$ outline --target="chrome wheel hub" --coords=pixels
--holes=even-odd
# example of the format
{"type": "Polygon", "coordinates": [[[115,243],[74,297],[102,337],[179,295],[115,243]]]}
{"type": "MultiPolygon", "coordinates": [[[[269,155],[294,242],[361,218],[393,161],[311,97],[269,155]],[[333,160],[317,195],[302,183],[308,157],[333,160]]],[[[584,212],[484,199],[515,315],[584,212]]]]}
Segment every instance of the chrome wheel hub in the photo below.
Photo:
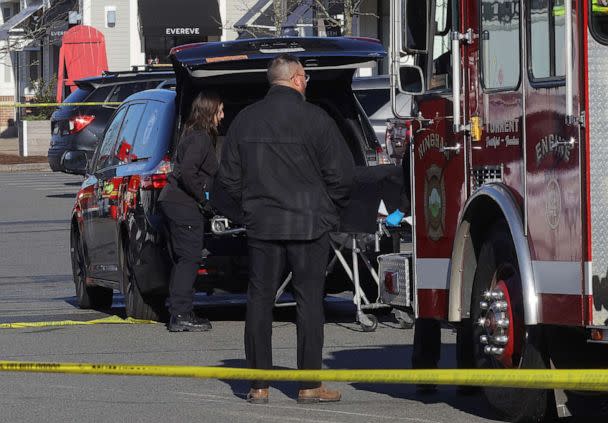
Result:
{"type": "Polygon", "coordinates": [[[509,319],[509,303],[501,289],[497,288],[484,292],[483,298],[480,302],[481,315],[477,323],[483,330],[479,340],[482,345],[485,345],[483,350],[485,354],[500,358],[505,352],[505,348],[509,341],[509,328],[511,323],[509,319]]]}

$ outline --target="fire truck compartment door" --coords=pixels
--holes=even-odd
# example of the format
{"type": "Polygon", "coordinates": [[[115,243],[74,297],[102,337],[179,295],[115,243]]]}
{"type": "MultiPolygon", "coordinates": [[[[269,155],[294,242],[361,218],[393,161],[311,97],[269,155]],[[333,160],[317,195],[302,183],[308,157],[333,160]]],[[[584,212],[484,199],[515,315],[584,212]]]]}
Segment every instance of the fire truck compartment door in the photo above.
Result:
{"type": "Polygon", "coordinates": [[[587,203],[591,214],[591,245],[593,264],[589,263],[585,267],[585,295],[592,295],[592,305],[593,325],[600,326],[608,326],[608,215],[605,211],[608,207],[608,187],[607,183],[608,149],[607,136],[608,132],[607,105],[606,100],[608,96],[608,47],[601,44],[590,34],[588,38],[588,53],[589,117],[588,121],[589,167],[590,175],[589,188],[590,198],[587,203]]]}

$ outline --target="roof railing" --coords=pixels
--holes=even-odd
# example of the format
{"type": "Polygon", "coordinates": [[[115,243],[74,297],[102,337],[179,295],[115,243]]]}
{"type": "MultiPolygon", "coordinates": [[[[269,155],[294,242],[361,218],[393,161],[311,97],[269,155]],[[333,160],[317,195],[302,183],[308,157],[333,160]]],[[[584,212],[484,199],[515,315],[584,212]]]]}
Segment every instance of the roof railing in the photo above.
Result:
{"type": "Polygon", "coordinates": [[[130,70],[120,71],[112,71],[108,70],[106,71],[102,71],[102,76],[110,76],[119,75],[132,74],[142,72],[168,72],[172,70],[172,64],[154,64],[152,65],[133,65],[130,70]]]}

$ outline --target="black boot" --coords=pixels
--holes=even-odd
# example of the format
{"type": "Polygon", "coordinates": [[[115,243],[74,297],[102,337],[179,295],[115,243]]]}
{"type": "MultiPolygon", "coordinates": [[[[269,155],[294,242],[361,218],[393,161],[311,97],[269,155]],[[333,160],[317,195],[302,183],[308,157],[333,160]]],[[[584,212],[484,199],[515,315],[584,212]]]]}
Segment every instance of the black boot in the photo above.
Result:
{"type": "Polygon", "coordinates": [[[178,314],[176,315],[172,314],[169,323],[168,328],[170,332],[175,332],[194,331],[198,332],[203,331],[207,331],[213,329],[208,319],[195,316],[193,312],[186,314],[178,314]]]}

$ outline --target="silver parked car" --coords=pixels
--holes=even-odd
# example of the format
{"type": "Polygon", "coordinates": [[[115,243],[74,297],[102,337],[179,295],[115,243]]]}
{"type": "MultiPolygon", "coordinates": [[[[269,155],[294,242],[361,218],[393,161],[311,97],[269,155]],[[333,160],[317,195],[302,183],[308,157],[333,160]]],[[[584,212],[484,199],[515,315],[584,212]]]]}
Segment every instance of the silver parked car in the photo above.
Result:
{"type": "MultiPolygon", "coordinates": [[[[384,150],[396,163],[400,162],[400,158],[393,157],[397,154],[401,155],[403,150],[396,152],[394,147],[391,142],[387,143],[386,139],[387,121],[395,117],[391,109],[390,96],[390,83],[388,74],[378,76],[354,78],[352,85],[353,92],[367,115],[379,142],[382,146],[384,150]]],[[[403,94],[397,94],[397,108],[400,115],[410,115],[412,105],[411,100],[411,96],[403,94]]]]}

